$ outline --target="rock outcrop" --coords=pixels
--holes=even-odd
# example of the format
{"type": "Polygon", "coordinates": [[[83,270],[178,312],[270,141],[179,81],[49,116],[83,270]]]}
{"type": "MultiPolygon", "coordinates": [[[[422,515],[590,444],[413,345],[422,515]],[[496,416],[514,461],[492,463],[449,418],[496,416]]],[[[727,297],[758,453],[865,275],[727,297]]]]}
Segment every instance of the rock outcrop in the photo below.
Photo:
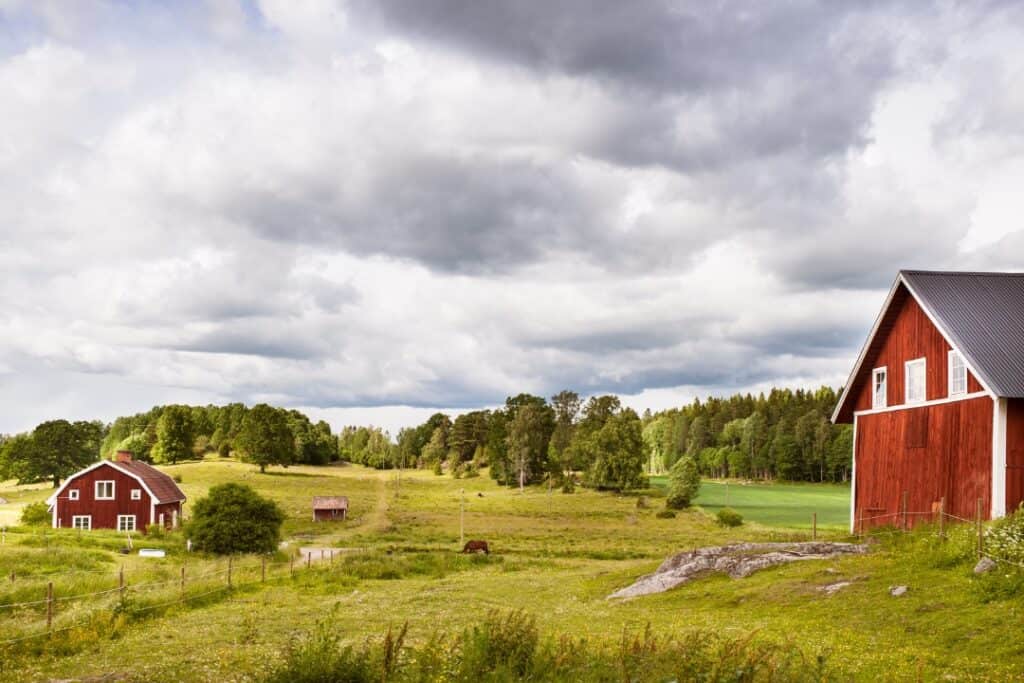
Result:
{"type": "Polygon", "coordinates": [[[743,578],[761,569],[795,561],[829,559],[841,556],[865,553],[868,549],[865,545],[825,542],[796,542],[792,543],[743,543],[697,549],[670,557],[653,573],[642,577],[632,584],[611,594],[608,598],[628,598],[667,591],[708,573],[717,572],[728,574],[731,578],[743,578]]]}

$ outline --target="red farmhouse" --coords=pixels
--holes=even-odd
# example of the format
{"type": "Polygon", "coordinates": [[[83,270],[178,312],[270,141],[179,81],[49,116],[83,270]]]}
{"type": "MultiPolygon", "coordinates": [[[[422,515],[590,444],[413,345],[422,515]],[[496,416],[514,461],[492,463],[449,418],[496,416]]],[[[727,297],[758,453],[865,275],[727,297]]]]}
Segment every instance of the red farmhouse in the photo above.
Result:
{"type": "Polygon", "coordinates": [[[902,271],[897,277],[850,376],[833,416],[833,422],[854,424],[854,460],[851,505],[851,529],[862,519],[876,518],[866,524],[893,524],[906,496],[907,512],[934,512],[944,497],[946,512],[967,519],[975,517],[978,499],[982,500],[982,516],[995,519],[1017,508],[1024,499],[1024,274],[902,271]]]}
{"type": "Polygon", "coordinates": [[[102,460],[69,477],[47,501],[52,513],[53,528],[93,529],[98,528],[126,531],[144,530],[149,524],[158,524],[166,528],[176,528],[181,518],[182,506],[186,498],[171,477],[143,462],[133,460],[131,452],[119,451],[114,461],[102,460]]]}

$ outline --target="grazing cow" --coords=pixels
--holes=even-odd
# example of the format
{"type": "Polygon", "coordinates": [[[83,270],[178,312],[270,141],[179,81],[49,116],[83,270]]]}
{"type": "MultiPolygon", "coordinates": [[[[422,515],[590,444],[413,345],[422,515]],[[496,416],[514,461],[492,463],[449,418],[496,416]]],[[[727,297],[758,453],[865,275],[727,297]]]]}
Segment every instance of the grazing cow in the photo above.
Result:
{"type": "Polygon", "coordinates": [[[478,553],[482,552],[485,554],[489,554],[489,549],[487,541],[475,540],[471,540],[466,542],[462,552],[465,553],[478,553]]]}

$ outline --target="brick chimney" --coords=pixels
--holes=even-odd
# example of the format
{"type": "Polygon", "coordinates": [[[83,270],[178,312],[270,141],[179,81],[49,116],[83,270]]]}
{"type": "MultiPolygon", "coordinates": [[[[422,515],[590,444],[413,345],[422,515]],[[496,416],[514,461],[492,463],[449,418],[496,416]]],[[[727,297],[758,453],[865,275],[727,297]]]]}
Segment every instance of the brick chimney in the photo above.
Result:
{"type": "Polygon", "coordinates": [[[132,452],[124,450],[120,450],[116,452],[115,459],[116,462],[130,462],[133,460],[133,456],[132,452]]]}

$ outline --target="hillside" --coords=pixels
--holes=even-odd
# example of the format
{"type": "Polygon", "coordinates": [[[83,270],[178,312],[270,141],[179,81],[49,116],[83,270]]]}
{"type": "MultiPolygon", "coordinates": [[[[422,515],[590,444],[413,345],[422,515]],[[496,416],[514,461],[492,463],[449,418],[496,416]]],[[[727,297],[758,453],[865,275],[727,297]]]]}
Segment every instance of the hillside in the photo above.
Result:
{"type": "MultiPolygon", "coordinates": [[[[269,569],[271,580],[260,586],[257,559],[236,559],[235,589],[175,607],[177,588],[172,582],[165,597],[139,592],[135,608],[168,601],[173,604],[96,629],[82,629],[6,649],[0,677],[8,681],[124,674],[131,680],[255,680],[280,660],[293,637],[325,620],[344,641],[358,643],[408,621],[410,643],[423,643],[435,633],[451,633],[479,622],[492,609],[520,608],[535,617],[542,635],[570,634],[615,649],[625,633],[639,634],[648,623],[654,635],[679,637],[700,630],[739,638],[757,631],[758,637],[796,646],[809,658],[823,656],[831,669],[856,679],[1011,679],[1024,674],[1020,643],[1006,635],[1024,627],[1024,618],[1012,591],[999,593],[990,580],[973,576],[970,546],[953,539],[937,551],[923,532],[891,539],[881,535],[869,556],[777,567],[738,581],[714,576],[666,593],[627,601],[607,601],[606,596],[652,570],[667,556],[682,549],[739,541],[807,538],[806,530],[750,524],[726,531],[700,510],[686,511],[673,520],[654,517],[661,505],[655,489],[640,497],[581,490],[571,496],[532,487],[524,493],[498,486],[486,476],[459,480],[422,471],[404,471],[396,498],[395,473],[354,466],[297,467],[260,474],[254,465],[214,459],[163,468],[182,477],[182,486],[192,502],[219,481],[243,481],[280,502],[288,514],[285,531],[291,544],[346,550],[334,560],[289,575],[288,560],[278,558],[269,569]],[[351,520],[336,526],[309,522],[309,498],[315,494],[345,494],[351,499],[351,520]],[[487,539],[494,553],[488,557],[458,556],[460,489],[465,489],[465,537],[487,539]],[[891,598],[888,588],[896,583],[911,586],[907,596],[891,598]],[[840,580],[851,584],[832,596],[819,589],[840,580]]],[[[212,591],[223,585],[224,560],[184,557],[181,534],[140,542],[167,548],[169,556],[162,561],[115,554],[120,541],[110,533],[38,532],[11,534],[0,555],[0,570],[19,572],[17,581],[0,589],[0,603],[28,600],[46,585],[47,573],[72,568],[100,573],[89,589],[108,588],[123,560],[130,586],[149,580],[174,581],[184,561],[190,577],[209,572],[212,591]]],[[[37,609],[0,610],[0,641],[46,624],[37,609]]],[[[59,603],[55,626],[86,618],[93,602],[59,603]]],[[[792,516],[809,519],[812,509],[798,491],[790,491],[792,516]]],[[[22,489],[17,502],[46,497],[48,488],[22,489]]],[[[57,578],[57,591],[87,592],[84,586],[65,586],[57,578]]],[[[115,598],[95,607],[116,608],[115,598]]]]}

